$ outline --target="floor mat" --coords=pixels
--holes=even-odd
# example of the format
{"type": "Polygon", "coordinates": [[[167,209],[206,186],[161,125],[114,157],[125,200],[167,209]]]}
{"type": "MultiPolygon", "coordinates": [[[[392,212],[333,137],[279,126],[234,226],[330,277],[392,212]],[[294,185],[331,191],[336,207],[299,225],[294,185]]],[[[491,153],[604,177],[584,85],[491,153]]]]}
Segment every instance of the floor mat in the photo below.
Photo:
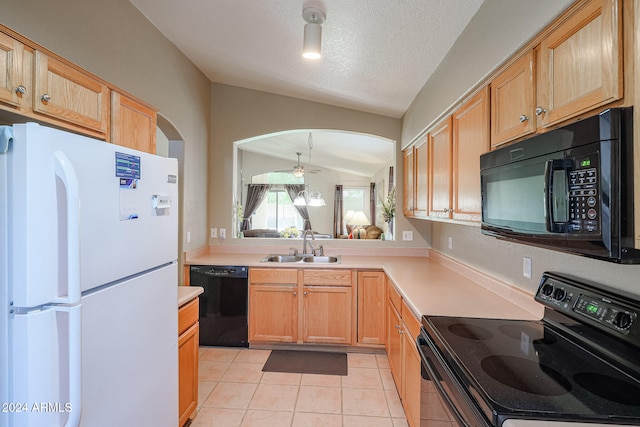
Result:
{"type": "Polygon", "coordinates": [[[336,375],[346,376],[348,372],[347,357],[347,353],[339,353],[312,351],[278,350],[272,350],[270,355],[262,369],[265,372],[273,372],[296,373],[313,374],[336,375]]]}

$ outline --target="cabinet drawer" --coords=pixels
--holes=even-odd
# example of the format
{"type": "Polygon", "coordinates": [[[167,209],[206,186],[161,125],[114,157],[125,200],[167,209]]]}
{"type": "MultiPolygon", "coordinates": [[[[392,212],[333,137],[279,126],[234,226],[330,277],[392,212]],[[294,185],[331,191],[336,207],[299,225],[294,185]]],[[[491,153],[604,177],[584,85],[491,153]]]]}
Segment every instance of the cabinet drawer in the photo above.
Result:
{"type": "Polygon", "coordinates": [[[249,271],[250,284],[297,284],[297,269],[260,268],[251,268],[249,271]]]}
{"type": "Polygon", "coordinates": [[[387,281],[387,296],[389,300],[390,300],[394,307],[398,312],[399,314],[401,311],[401,304],[402,298],[395,288],[393,284],[391,282],[387,281]]]}
{"type": "Polygon", "coordinates": [[[419,320],[415,316],[411,310],[406,304],[404,300],[402,302],[401,315],[402,319],[405,324],[406,328],[414,339],[419,335],[421,326],[419,320]]]}
{"type": "Polygon", "coordinates": [[[341,286],[351,286],[352,278],[352,274],[351,270],[326,269],[328,270],[305,270],[303,273],[303,284],[306,285],[341,286]]]}
{"type": "Polygon", "coordinates": [[[178,311],[178,335],[181,334],[198,321],[199,298],[195,298],[190,302],[180,307],[178,311]]]}

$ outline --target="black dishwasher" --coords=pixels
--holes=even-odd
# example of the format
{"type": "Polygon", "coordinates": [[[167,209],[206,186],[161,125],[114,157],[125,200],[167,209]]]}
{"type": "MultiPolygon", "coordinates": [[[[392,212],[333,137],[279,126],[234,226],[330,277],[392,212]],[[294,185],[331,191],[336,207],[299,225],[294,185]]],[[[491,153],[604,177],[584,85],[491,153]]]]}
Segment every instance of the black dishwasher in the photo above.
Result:
{"type": "Polygon", "coordinates": [[[199,343],[202,346],[248,347],[248,324],[247,317],[248,295],[248,269],[244,266],[227,266],[193,265],[190,268],[190,284],[194,286],[202,286],[204,290],[199,299],[199,320],[200,324],[199,343]]]}

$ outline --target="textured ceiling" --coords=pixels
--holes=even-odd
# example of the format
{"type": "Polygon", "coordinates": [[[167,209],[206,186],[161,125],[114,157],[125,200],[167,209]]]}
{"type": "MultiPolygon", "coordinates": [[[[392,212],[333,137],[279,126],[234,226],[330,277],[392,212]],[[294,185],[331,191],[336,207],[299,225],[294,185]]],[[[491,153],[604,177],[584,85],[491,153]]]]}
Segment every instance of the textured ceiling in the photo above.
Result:
{"type": "Polygon", "coordinates": [[[196,0],[130,0],[134,5],[199,68],[211,81],[305,99],[400,118],[484,0],[196,0]],[[307,60],[301,57],[304,23],[301,10],[307,5],[320,6],[327,11],[322,38],[322,58],[317,61],[307,60]]]}

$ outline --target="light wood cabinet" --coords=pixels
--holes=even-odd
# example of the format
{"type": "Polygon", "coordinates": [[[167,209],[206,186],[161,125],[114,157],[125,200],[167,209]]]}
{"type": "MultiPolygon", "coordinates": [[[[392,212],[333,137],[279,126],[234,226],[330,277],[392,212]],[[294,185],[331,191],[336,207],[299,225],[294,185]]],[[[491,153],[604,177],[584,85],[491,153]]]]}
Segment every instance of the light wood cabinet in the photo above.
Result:
{"type": "Polygon", "coordinates": [[[381,345],[385,343],[385,274],[381,271],[359,271],[357,274],[357,343],[364,345],[381,345]]]}
{"type": "Polygon", "coordinates": [[[119,145],[154,154],[156,153],[156,134],[157,112],[152,108],[126,95],[120,93],[116,91],[111,91],[111,138],[110,142],[119,145]]]}
{"type": "Polygon", "coordinates": [[[623,97],[622,10],[620,0],[591,0],[561,24],[542,41],[540,48],[539,104],[540,122],[544,128],[623,97]]]}
{"type": "Polygon", "coordinates": [[[409,426],[414,427],[419,427],[421,410],[421,359],[416,346],[416,338],[420,331],[420,324],[391,283],[387,284],[387,344],[386,348],[391,372],[402,403],[409,426]]]}
{"type": "Polygon", "coordinates": [[[495,147],[512,140],[536,132],[535,99],[536,89],[534,77],[534,51],[530,49],[491,82],[491,146],[495,147]]]}
{"type": "Polygon", "coordinates": [[[452,219],[480,221],[481,219],[480,155],[489,151],[489,88],[486,87],[464,104],[453,114],[453,176],[452,219]]]}
{"type": "Polygon", "coordinates": [[[178,382],[179,388],[178,398],[179,418],[179,426],[183,426],[196,409],[198,396],[198,366],[199,344],[198,299],[197,297],[178,309],[178,346],[179,376],[178,382]]]}
{"type": "Polygon", "coordinates": [[[62,62],[39,51],[35,51],[35,84],[33,94],[33,111],[60,120],[85,128],[104,139],[106,139],[108,127],[109,90],[106,85],[86,74],[62,62]]]}
{"type": "Polygon", "coordinates": [[[412,146],[403,150],[403,186],[404,190],[403,199],[403,214],[408,217],[413,217],[415,206],[415,182],[414,147],[412,146]]]}
{"type": "Polygon", "coordinates": [[[249,304],[249,342],[296,342],[298,338],[298,275],[295,269],[250,268],[249,304]]]}
{"type": "Polygon", "coordinates": [[[347,269],[301,269],[251,268],[250,273],[249,312],[249,342],[274,342],[340,344],[353,344],[353,300],[352,271],[347,269]]]}
{"type": "Polygon", "coordinates": [[[429,217],[435,217],[446,218],[450,217],[451,205],[452,163],[452,120],[450,115],[431,130],[428,135],[429,149],[429,193],[428,197],[429,201],[429,217]]]}
{"type": "Polygon", "coordinates": [[[29,97],[29,91],[33,88],[29,81],[24,81],[24,45],[18,41],[0,32],[0,103],[12,107],[19,107],[24,104],[29,97]]]}

